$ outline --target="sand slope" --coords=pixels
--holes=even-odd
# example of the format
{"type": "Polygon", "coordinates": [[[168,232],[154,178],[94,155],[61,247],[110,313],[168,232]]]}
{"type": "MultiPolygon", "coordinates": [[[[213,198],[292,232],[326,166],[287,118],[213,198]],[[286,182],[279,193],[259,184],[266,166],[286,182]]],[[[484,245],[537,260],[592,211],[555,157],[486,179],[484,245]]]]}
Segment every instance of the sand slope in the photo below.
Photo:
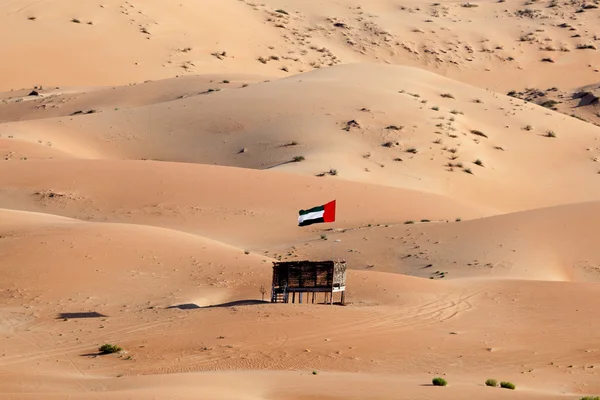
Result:
{"type": "Polygon", "coordinates": [[[600,195],[589,182],[596,179],[598,170],[596,166],[600,128],[520,100],[488,92],[412,68],[370,65],[345,65],[282,80],[204,94],[153,105],[67,118],[55,118],[4,124],[0,128],[3,137],[9,134],[17,140],[46,145],[85,158],[108,158],[145,159],[226,165],[258,169],[275,168],[288,172],[315,175],[325,174],[324,179],[342,179],[381,184],[431,192],[505,211],[513,211],[574,202],[596,200],[600,195]],[[295,157],[305,157],[303,162],[293,162],[295,157]],[[559,149],[561,155],[547,157],[559,149]],[[569,191],[560,190],[567,185],[571,186],[569,191]]]}

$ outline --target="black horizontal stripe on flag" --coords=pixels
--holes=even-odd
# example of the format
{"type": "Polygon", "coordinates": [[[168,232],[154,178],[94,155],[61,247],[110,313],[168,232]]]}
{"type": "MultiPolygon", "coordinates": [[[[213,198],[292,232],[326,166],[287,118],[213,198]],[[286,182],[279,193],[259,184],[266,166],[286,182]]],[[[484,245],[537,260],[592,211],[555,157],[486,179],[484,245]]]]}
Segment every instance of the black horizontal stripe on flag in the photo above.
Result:
{"type": "MultiPolygon", "coordinates": [[[[300,223],[299,226],[307,226],[316,223],[324,223],[324,218],[322,217],[315,219],[306,220],[300,223]]],[[[320,210],[315,210],[318,211],[320,210]]]]}

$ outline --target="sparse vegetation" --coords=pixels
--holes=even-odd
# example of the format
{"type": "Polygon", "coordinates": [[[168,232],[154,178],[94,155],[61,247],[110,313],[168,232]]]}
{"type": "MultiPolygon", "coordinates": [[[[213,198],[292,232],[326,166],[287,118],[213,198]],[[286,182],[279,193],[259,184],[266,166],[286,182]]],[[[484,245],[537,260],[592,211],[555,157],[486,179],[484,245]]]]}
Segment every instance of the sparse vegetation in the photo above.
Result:
{"type": "Polygon", "coordinates": [[[431,109],[435,111],[439,111],[439,107],[437,106],[433,106],[431,109]]]}
{"type": "Polygon", "coordinates": [[[484,133],[478,130],[471,130],[470,132],[475,135],[480,136],[486,138],[488,138],[488,136],[484,133]]]}
{"type": "Polygon", "coordinates": [[[498,384],[496,380],[494,379],[488,379],[485,381],[485,385],[491,387],[497,387],[498,384]]]}
{"type": "Polygon", "coordinates": [[[554,60],[551,58],[545,57],[547,58],[542,58],[542,60],[540,61],[545,62],[554,63],[554,60]]]}
{"type": "Polygon", "coordinates": [[[288,15],[290,14],[286,11],[282,9],[278,9],[274,11],[277,13],[284,14],[284,15],[288,15]]]}
{"type": "Polygon", "coordinates": [[[474,161],[474,165],[475,164],[479,166],[483,167],[484,165],[482,161],[483,160],[478,159],[474,161]]]}
{"type": "Polygon", "coordinates": [[[329,172],[329,174],[333,176],[337,176],[338,174],[338,173],[337,169],[330,169],[329,172]]]}
{"type": "Polygon", "coordinates": [[[540,104],[543,107],[553,109],[558,103],[558,101],[552,100],[548,100],[540,104]]]}
{"type": "Polygon", "coordinates": [[[523,129],[527,131],[529,131],[533,130],[533,127],[530,125],[526,125],[523,129]]]}
{"type": "Polygon", "coordinates": [[[548,130],[545,135],[547,137],[551,138],[555,138],[557,137],[554,131],[550,130],[548,130]]]}
{"type": "Polygon", "coordinates": [[[103,354],[109,354],[116,353],[122,351],[122,349],[120,346],[112,344],[105,344],[99,347],[99,351],[103,354]]]}
{"type": "Polygon", "coordinates": [[[513,383],[504,381],[506,382],[500,382],[500,387],[503,388],[513,390],[517,389],[516,388],[516,387],[513,383]]]}
{"type": "Polygon", "coordinates": [[[472,175],[473,173],[471,169],[470,168],[466,168],[463,170],[466,174],[467,173],[472,175]]]}
{"type": "Polygon", "coordinates": [[[447,385],[447,381],[444,379],[440,377],[436,377],[432,379],[432,384],[435,386],[445,386],[447,385]]]}
{"type": "Polygon", "coordinates": [[[404,224],[414,224],[415,222],[411,220],[407,220],[409,221],[405,221],[404,224]]]}
{"type": "Polygon", "coordinates": [[[71,22],[76,23],[81,23],[81,21],[79,19],[75,18],[71,19],[71,22]]]}
{"type": "Polygon", "coordinates": [[[452,94],[448,93],[443,93],[442,92],[441,97],[446,98],[454,99],[454,96],[452,94]]]}
{"type": "Polygon", "coordinates": [[[34,21],[38,18],[34,16],[30,16],[29,18],[28,16],[28,20],[33,21],[34,21]]]}
{"type": "Polygon", "coordinates": [[[303,156],[295,156],[293,159],[294,162],[301,162],[305,160],[305,157],[303,156]]]}
{"type": "Polygon", "coordinates": [[[402,126],[390,125],[385,128],[388,130],[397,130],[395,131],[401,130],[405,127],[402,126]]]}
{"type": "Polygon", "coordinates": [[[323,234],[320,235],[321,240],[326,240],[328,239],[327,235],[323,234]]]}
{"type": "Polygon", "coordinates": [[[584,396],[586,397],[583,397],[579,400],[600,400],[600,396],[584,396]]]}
{"type": "Polygon", "coordinates": [[[418,150],[416,148],[412,147],[405,150],[407,153],[416,154],[418,153],[418,150]]]}
{"type": "Polygon", "coordinates": [[[590,44],[580,44],[575,48],[580,49],[585,49],[596,50],[596,47],[594,45],[590,44]]]}

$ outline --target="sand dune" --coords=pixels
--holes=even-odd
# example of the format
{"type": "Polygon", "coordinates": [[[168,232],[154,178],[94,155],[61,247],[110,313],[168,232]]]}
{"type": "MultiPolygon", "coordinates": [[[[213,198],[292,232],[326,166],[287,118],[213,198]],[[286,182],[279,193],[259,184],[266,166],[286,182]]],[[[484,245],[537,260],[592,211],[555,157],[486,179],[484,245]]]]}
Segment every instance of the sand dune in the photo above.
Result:
{"type": "MultiPolygon", "coordinates": [[[[600,204],[594,202],[539,209],[461,222],[427,220],[423,222],[408,219],[409,224],[387,225],[328,233],[327,241],[297,244],[291,258],[317,257],[329,254],[345,259],[353,266],[371,271],[386,271],[412,275],[430,279],[445,279],[483,277],[592,282],[599,282],[600,253],[594,241],[595,220],[600,204]],[[332,245],[336,239],[342,242],[332,245]]],[[[281,253],[287,253],[288,249],[281,249],[281,253]]]]}
{"type": "Polygon", "coordinates": [[[145,159],[225,165],[256,169],[275,168],[284,171],[394,186],[435,193],[505,211],[511,211],[598,199],[599,193],[587,182],[595,177],[600,128],[516,99],[488,92],[412,68],[368,65],[345,65],[273,82],[200,95],[158,104],[68,118],[46,119],[6,124],[0,128],[3,137],[10,132],[15,140],[50,143],[52,147],[85,158],[106,158],[145,159]],[[561,148],[561,154],[554,157],[545,155],[561,148]],[[304,157],[303,162],[293,162],[295,157],[304,157]],[[569,192],[559,189],[570,185],[569,192]]]}
{"type": "Polygon", "coordinates": [[[313,177],[294,176],[274,171],[259,171],[231,168],[145,161],[52,161],[0,163],[0,207],[54,214],[85,220],[119,222],[151,225],[181,230],[225,242],[245,249],[309,237],[318,238],[320,234],[313,229],[298,230],[296,216],[299,209],[309,207],[318,198],[322,203],[338,197],[340,214],[339,227],[355,227],[365,224],[397,223],[427,213],[436,219],[448,219],[460,215],[466,218],[491,215],[491,211],[437,195],[414,191],[343,181],[333,183],[313,177]]]}
{"type": "Polygon", "coordinates": [[[600,118],[599,1],[454,2],[330,0],[216,0],[167,2],[155,0],[6,0],[0,10],[0,108],[0,399],[243,399],[247,400],[430,399],[579,399],[586,395],[599,395],[596,302],[600,288],[600,252],[594,238],[600,212],[600,118]],[[271,267],[274,260],[346,260],[348,267],[346,307],[318,304],[271,304],[271,267]],[[334,223],[297,227],[297,211],[337,199],[337,218],[334,223]],[[484,385],[491,378],[516,384],[514,391],[484,385]],[[115,354],[101,354],[98,347],[108,342],[123,348],[115,354]],[[448,380],[447,388],[430,385],[436,375],[448,380]]]}
{"type": "Polygon", "coordinates": [[[208,0],[201,3],[185,0],[170,4],[158,1],[88,1],[64,0],[60,3],[19,0],[6,3],[0,15],[1,35],[6,36],[18,32],[24,37],[18,41],[5,41],[0,49],[3,54],[11,54],[10,62],[3,63],[0,76],[7,77],[0,81],[0,90],[28,88],[35,85],[56,86],[120,85],[186,74],[240,72],[281,77],[341,63],[370,62],[412,65],[443,73],[455,79],[502,91],[537,86],[549,87],[563,85],[570,88],[585,85],[598,78],[598,54],[594,28],[598,11],[581,3],[531,2],[527,4],[479,1],[467,3],[453,2],[429,3],[420,1],[397,3],[387,0],[368,1],[348,0],[341,2],[327,1],[320,5],[294,0],[253,2],[233,0],[208,0]],[[540,74],[530,74],[531,69],[540,70],[540,74]],[[542,62],[547,57],[554,62],[542,62]]]}

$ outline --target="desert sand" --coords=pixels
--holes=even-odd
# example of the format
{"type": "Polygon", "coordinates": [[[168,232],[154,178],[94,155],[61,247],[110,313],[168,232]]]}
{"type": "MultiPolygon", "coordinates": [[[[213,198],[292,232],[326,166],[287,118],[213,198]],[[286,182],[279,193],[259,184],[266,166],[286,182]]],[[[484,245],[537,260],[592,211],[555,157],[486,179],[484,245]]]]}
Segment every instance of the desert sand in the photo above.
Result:
{"type": "Polygon", "coordinates": [[[169,2],[154,0],[9,0],[0,5],[0,249],[0,399],[212,399],[216,400],[467,399],[574,399],[600,395],[597,301],[600,295],[600,257],[596,229],[600,221],[600,2],[563,0],[441,2],[377,0],[214,0],[169,2]],[[344,259],[349,267],[346,305],[270,303],[273,261],[344,259]],[[337,199],[337,220],[332,223],[297,227],[297,211],[337,199]],[[484,385],[491,378],[516,384],[515,390],[484,385]],[[121,352],[103,355],[97,349],[105,343],[120,345],[121,352]],[[446,388],[431,385],[434,376],[448,380],[446,388]]]}

